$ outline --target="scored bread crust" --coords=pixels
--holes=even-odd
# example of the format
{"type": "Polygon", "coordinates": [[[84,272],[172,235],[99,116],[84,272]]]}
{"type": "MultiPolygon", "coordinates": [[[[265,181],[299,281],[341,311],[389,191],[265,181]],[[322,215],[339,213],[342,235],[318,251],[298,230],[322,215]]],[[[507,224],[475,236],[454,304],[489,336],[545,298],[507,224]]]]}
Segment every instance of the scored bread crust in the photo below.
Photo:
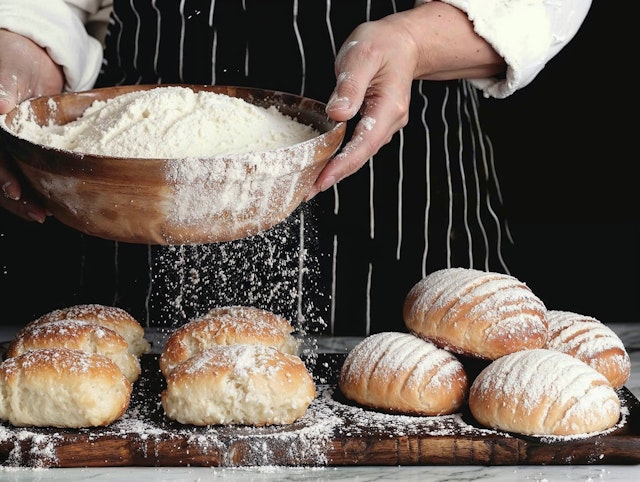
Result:
{"type": "Polygon", "coordinates": [[[494,361],[481,372],[471,385],[469,396],[469,408],[475,419],[484,426],[521,434],[542,436],[546,435],[563,436],[588,434],[609,429],[618,422],[621,412],[620,401],[616,392],[604,376],[575,357],[554,350],[534,349],[513,353],[494,361]]]}
{"type": "Polygon", "coordinates": [[[316,395],[315,383],[304,363],[298,356],[284,353],[270,346],[253,344],[237,344],[233,345],[215,345],[192,356],[169,373],[166,388],[161,395],[161,402],[167,417],[183,424],[202,425],[252,425],[256,426],[289,424],[303,416],[316,395]]]}
{"type": "Polygon", "coordinates": [[[346,397],[364,406],[400,413],[433,416],[453,413],[459,409],[466,400],[468,388],[468,378],[463,366],[454,355],[429,342],[407,333],[383,332],[366,337],[350,351],[342,367],[339,379],[339,388],[346,397]]]}
{"type": "Polygon", "coordinates": [[[292,333],[294,328],[285,318],[267,310],[248,306],[228,306],[211,309],[208,313],[185,324],[178,328],[169,336],[159,359],[160,368],[165,378],[170,371],[190,357],[214,345],[226,345],[246,343],[254,343],[272,346],[285,353],[297,354],[299,343],[292,333]]]}
{"type": "Polygon", "coordinates": [[[133,382],[140,376],[141,368],[138,358],[129,352],[128,345],[124,338],[112,329],[84,321],[68,319],[44,323],[29,325],[18,332],[9,345],[6,353],[6,357],[14,357],[31,350],[46,348],[67,348],[105,355],[115,363],[122,371],[129,381],[133,382]]]}
{"type": "Polygon", "coordinates": [[[608,379],[614,388],[620,388],[629,380],[631,368],[631,361],[622,341],[613,330],[595,318],[567,311],[553,310],[548,310],[547,314],[549,330],[549,337],[546,348],[556,350],[576,357],[601,373],[608,379]]]}
{"type": "Polygon", "coordinates": [[[477,358],[492,360],[516,351],[544,347],[548,334],[546,308],[543,303],[524,283],[509,275],[462,268],[448,268],[431,273],[414,285],[407,295],[403,308],[403,316],[406,327],[415,334],[453,352],[477,358]]]}
{"type": "Polygon", "coordinates": [[[47,323],[67,319],[74,319],[92,323],[109,328],[115,331],[127,341],[130,352],[138,357],[150,351],[150,344],[144,337],[144,329],[134,317],[122,308],[111,306],[92,303],[88,304],[80,304],[54,310],[43,315],[29,323],[29,325],[47,323]]]}
{"type": "Polygon", "coordinates": [[[8,421],[15,426],[32,426],[73,428],[105,426],[122,416],[128,407],[132,389],[131,384],[113,361],[103,355],[62,348],[48,348],[29,351],[15,357],[6,359],[0,366],[0,419],[8,421]]]}

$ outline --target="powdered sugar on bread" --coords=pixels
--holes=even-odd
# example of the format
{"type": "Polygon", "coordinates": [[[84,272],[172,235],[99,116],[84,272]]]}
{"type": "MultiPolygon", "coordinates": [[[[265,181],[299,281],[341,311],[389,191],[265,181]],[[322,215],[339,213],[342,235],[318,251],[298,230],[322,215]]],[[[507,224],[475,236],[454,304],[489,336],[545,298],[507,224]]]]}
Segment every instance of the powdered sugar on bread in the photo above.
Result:
{"type": "Polygon", "coordinates": [[[620,401],[615,391],[605,377],[581,361],[569,355],[552,350],[537,349],[522,351],[508,355],[494,361],[480,373],[471,386],[469,397],[469,407],[474,417],[483,425],[498,429],[531,435],[569,435],[589,433],[608,429],[618,422],[620,415],[620,401]]]}
{"type": "Polygon", "coordinates": [[[595,318],[567,311],[549,310],[547,314],[549,330],[549,337],[547,348],[563,352],[578,358],[606,376],[614,388],[618,388],[624,385],[630,377],[631,364],[629,356],[620,338],[608,327],[595,318]]]}
{"type": "Polygon", "coordinates": [[[462,268],[448,268],[431,273],[413,286],[406,298],[403,313],[407,328],[418,335],[454,352],[489,359],[493,359],[522,349],[541,348],[546,343],[547,335],[546,308],[543,303],[524,283],[509,275],[462,268]]]}
{"type": "Polygon", "coordinates": [[[271,425],[290,424],[304,414],[316,395],[315,384],[303,361],[297,356],[283,353],[270,346],[254,344],[238,344],[234,345],[215,345],[191,357],[176,367],[166,376],[167,387],[162,393],[162,403],[166,416],[183,424],[204,425],[220,424],[271,425]]]}
{"type": "Polygon", "coordinates": [[[165,376],[178,364],[213,345],[227,345],[243,343],[254,343],[272,346],[285,353],[296,354],[298,349],[298,342],[292,334],[294,328],[285,318],[267,310],[249,306],[226,306],[216,308],[176,329],[167,340],[159,361],[160,367],[165,376]]]}
{"type": "Polygon", "coordinates": [[[7,420],[15,426],[46,426],[75,428],[107,425],[121,416],[128,407],[132,386],[117,365],[104,355],[63,348],[46,348],[26,352],[18,356],[5,360],[0,366],[0,419],[7,420]]]}
{"type": "Polygon", "coordinates": [[[88,304],[80,304],[54,310],[43,315],[31,322],[28,326],[38,324],[42,324],[67,319],[79,320],[91,323],[111,329],[115,331],[127,341],[130,352],[136,356],[149,352],[150,348],[148,341],[144,339],[144,329],[134,317],[122,308],[113,306],[90,303],[88,304]]]}
{"type": "Polygon", "coordinates": [[[31,324],[20,330],[8,347],[7,356],[14,357],[28,351],[46,348],[66,348],[105,355],[117,365],[131,382],[135,381],[140,374],[141,368],[137,357],[129,352],[127,342],[118,333],[108,328],[79,320],[63,319],[40,324],[31,324]]]}
{"type": "Polygon", "coordinates": [[[433,344],[407,333],[384,332],[369,336],[353,348],[345,360],[340,373],[339,386],[345,396],[363,405],[375,408],[403,413],[430,415],[452,413],[458,409],[465,400],[468,381],[462,364],[450,353],[437,347],[433,344]]]}

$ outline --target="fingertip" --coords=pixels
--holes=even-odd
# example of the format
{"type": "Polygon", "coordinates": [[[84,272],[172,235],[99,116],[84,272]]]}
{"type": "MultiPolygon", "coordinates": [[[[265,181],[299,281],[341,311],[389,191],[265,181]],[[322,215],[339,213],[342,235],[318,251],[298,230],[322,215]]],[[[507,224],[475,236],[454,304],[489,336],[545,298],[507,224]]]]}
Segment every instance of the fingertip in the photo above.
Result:
{"type": "Polygon", "coordinates": [[[336,182],[336,178],[333,176],[328,176],[320,183],[319,190],[321,192],[323,192],[327,190],[333,186],[336,182]]]}
{"type": "Polygon", "coordinates": [[[34,221],[35,221],[41,224],[45,222],[47,216],[46,212],[42,211],[27,211],[27,216],[34,221]]]}
{"type": "Polygon", "coordinates": [[[311,188],[307,194],[305,198],[305,202],[307,202],[313,199],[320,191],[318,187],[314,184],[311,188]]]}
{"type": "Polygon", "coordinates": [[[11,200],[16,201],[20,200],[21,194],[20,187],[16,184],[9,181],[2,184],[2,191],[5,197],[11,200]]]}

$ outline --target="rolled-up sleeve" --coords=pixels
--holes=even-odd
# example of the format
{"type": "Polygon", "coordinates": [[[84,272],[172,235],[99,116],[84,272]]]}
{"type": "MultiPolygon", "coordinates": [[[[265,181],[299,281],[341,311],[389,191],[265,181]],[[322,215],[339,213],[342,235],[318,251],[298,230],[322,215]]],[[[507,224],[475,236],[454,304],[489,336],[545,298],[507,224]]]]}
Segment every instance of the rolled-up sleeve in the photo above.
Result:
{"type": "MultiPolygon", "coordinates": [[[[503,98],[528,85],[540,72],[545,66],[576,34],[583,22],[591,5],[591,0],[440,0],[466,12],[477,34],[483,37],[503,58],[508,66],[505,78],[493,78],[471,79],[472,83],[488,97],[503,98]]],[[[415,4],[421,4],[432,0],[417,0],[415,4]]]]}
{"type": "Polygon", "coordinates": [[[84,90],[92,88],[99,73],[102,61],[102,46],[99,40],[92,37],[87,33],[84,23],[89,16],[100,8],[100,0],[76,0],[68,3],[62,0],[0,0],[0,27],[27,37],[45,49],[54,62],[62,67],[65,75],[65,90],[84,90]]]}

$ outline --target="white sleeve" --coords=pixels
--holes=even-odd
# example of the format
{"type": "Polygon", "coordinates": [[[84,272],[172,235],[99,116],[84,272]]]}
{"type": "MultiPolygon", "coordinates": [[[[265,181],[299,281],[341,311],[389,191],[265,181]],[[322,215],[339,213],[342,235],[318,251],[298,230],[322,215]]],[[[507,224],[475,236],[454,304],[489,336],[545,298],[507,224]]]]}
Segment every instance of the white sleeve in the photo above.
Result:
{"type": "MultiPolygon", "coordinates": [[[[545,66],[574,36],[582,24],[591,5],[592,0],[440,0],[464,11],[473,23],[475,31],[494,47],[507,63],[507,70],[505,78],[487,78],[470,80],[474,85],[483,91],[486,97],[504,98],[529,84],[545,66]]],[[[431,0],[417,0],[415,4],[421,4],[431,0]]]]}
{"type": "Polygon", "coordinates": [[[98,75],[102,61],[102,44],[88,34],[83,22],[100,7],[100,0],[75,0],[69,5],[62,0],[0,0],[0,27],[27,37],[45,49],[54,62],[62,67],[65,75],[65,90],[84,90],[92,88],[98,75]]]}

